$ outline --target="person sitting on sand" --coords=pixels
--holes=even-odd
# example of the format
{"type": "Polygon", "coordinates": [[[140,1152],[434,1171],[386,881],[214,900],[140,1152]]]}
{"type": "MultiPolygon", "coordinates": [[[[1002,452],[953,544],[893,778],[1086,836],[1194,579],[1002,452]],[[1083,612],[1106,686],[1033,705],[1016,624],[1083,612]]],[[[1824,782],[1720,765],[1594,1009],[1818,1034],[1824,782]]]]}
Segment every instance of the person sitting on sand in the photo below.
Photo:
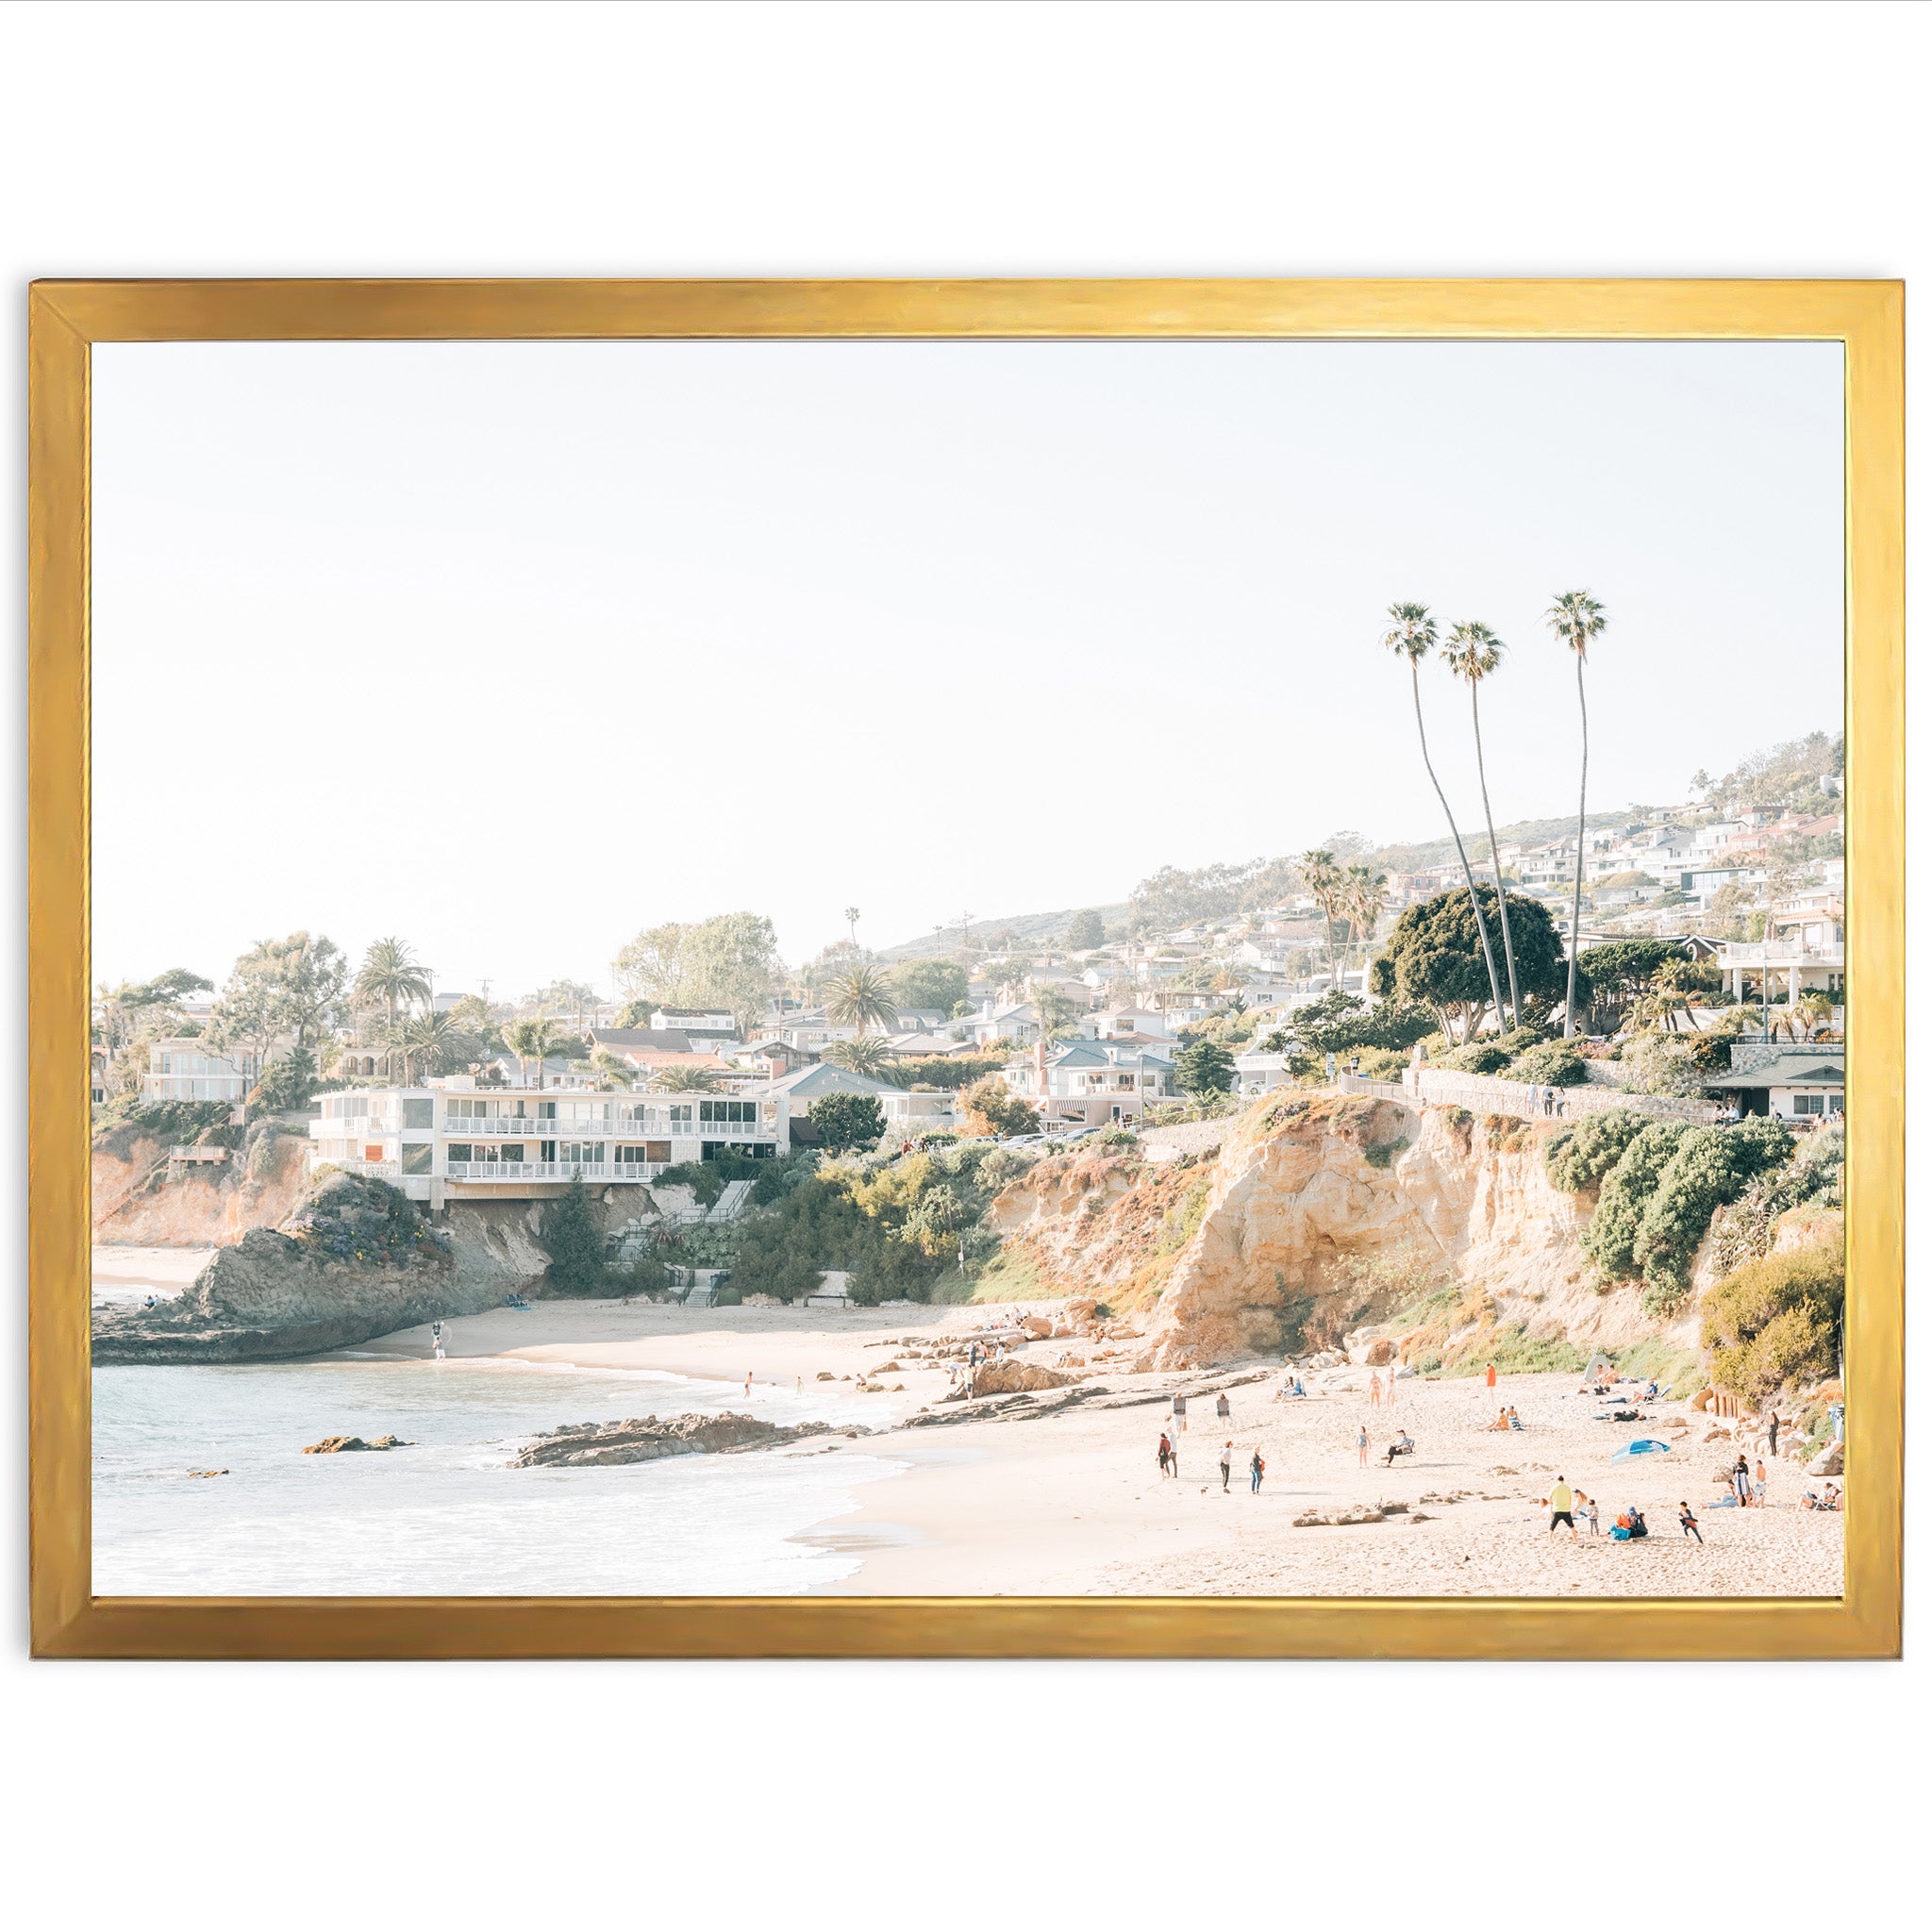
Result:
{"type": "Polygon", "coordinates": [[[1512,1430],[1522,1430],[1524,1426],[1513,1404],[1507,1409],[1507,1426],[1512,1430]]]}
{"type": "Polygon", "coordinates": [[[1306,1399],[1306,1390],[1298,1374],[1294,1381],[1292,1391],[1293,1397],[1306,1399]]]}
{"type": "Polygon", "coordinates": [[[1508,1427],[1507,1415],[1506,1408],[1499,1407],[1496,1420],[1485,1427],[1488,1432],[1507,1431],[1508,1427]]]}
{"type": "Polygon", "coordinates": [[[1389,1447],[1385,1466],[1391,1465],[1397,1456],[1412,1454],[1415,1445],[1405,1429],[1389,1447]]]}

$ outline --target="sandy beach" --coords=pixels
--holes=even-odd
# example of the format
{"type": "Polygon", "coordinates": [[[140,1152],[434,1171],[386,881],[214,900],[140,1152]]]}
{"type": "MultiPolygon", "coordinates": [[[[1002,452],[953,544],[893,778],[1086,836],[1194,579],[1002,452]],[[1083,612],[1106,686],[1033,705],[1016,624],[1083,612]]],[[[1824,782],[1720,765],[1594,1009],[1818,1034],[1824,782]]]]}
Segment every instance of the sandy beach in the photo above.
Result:
{"type": "MultiPolygon", "coordinates": [[[[450,1354],[675,1373],[716,1381],[809,1389],[823,1373],[852,1387],[886,1366],[874,1437],[816,1453],[890,1455],[906,1473],[855,1491],[857,1511],[817,1524],[808,1539],[862,1556],[858,1573],[828,1589],[841,1594],[1833,1596],[1841,1590],[1843,1517],[1796,1507],[1811,1480],[1792,1462],[1767,1463],[1770,1507],[1746,1510],[1710,1507],[1724,1491],[1712,1476],[1738,1453],[1680,1402],[1649,1405],[1650,1425],[1594,1421],[1606,1407],[1564,1374],[1505,1376],[1492,1398],[1477,1380],[1402,1380],[1394,1411],[1369,1407],[1366,1370],[1340,1372],[1324,1392],[1276,1403],[1276,1377],[1230,1389],[1231,1419],[1217,1432],[1212,1395],[1191,1399],[1178,1480],[1160,1475],[1155,1458],[1164,1403],[902,1430],[896,1425],[947,1392],[945,1369],[901,1359],[893,1344],[959,1338],[1002,1317],[993,1307],[892,1307],[873,1309],[710,1308],[620,1302],[539,1302],[529,1310],[497,1309],[450,1324],[450,1354]],[[1599,1503],[1601,1535],[1550,1536],[1542,1501],[1558,1473],[1599,1503]],[[1295,1528],[1296,1516],[1390,1502],[1409,1507],[1374,1524],[1295,1528]],[[1645,1512],[1651,1537],[1627,1544],[1607,1536],[1617,1511],[1633,1504],[1645,1512]],[[1612,1451],[1645,1433],[1674,1442],[1671,1454],[1612,1463],[1612,1451]],[[1502,1401],[1517,1407],[1525,1428],[1504,1435],[1485,1429],[1502,1401]],[[1382,1453],[1399,1427],[1415,1439],[1415,1453],[1387,1467],[1382,1453]],[[1702,1546],[1679,1533],[1680,1499],[1701,1519],[1702,1546]],[[1261,1492],[1250,1493],[1248,1462],[1257,1446],[1267,1465],[1261,1492]],[[1224,1495],[1217,1461],[1231,1439],[1233,1477],[1224,1495]],[[1368,1425],[1372,1466],[1358,1467],[1357,1433],[1368,1425]]],[[[1118,1394],[1160,1394],[1179,1377],[1116,1374],[1099,1363],[1089,1379],[1118,1394]]],[[[429,1354],[428,1331],[418,1327],[366,1344],[359,1357],[418,1357],[429,1354]]],[[[1086,1345],[1046,1341],[1025,1354],[1046,1363],[1086,1345]]]]}

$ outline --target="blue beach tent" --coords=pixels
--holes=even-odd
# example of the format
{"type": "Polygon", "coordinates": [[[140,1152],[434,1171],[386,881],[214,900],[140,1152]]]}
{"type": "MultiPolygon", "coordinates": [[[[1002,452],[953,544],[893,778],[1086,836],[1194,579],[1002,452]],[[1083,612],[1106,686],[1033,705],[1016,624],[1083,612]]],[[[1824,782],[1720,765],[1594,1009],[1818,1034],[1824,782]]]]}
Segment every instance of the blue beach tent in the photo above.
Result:
{"type": "Polygon", "coordinates": [[[1670,1453],[1671,1444],[1653,1439],[1636,1439],[1613,1453],[1611,1460],[1624,1460],[1646,1455],[1670,1453]]]}

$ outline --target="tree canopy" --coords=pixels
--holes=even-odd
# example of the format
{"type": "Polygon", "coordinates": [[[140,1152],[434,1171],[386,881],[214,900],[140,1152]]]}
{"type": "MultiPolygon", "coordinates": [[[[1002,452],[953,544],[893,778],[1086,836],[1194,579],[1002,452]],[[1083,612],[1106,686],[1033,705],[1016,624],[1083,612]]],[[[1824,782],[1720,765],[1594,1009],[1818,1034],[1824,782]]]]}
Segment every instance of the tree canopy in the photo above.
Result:
{"type": "Polygon", "coordinates": [[[1184,1092],[1198,1097],[1228,1092],[1234,1084],[1234,1060],[1226,1048],[1212,1041],[1201,1039],[1182,1049],[1174,1060],[1175,1078],[1184,1092]]]}
{"type": "Polygon", "coordinates": [[[1103,919],[1097,910],[1084,909],[1074,913],[1070,921],[1066,937],[1066,944],[1071,951],[1087,951],[1099,947],[1105,941],[1103,919]]]}
{"type": "Polygon", "coordinates": [[[774,929],[769,918],[742,910],[688,924],[667,923],[640,932],[620,950],[614,963],[619,989],[625,999],[662,1006],[729,1010],[741,1027],[761,1017],[780,973],[774,929]]]}
{"type": "Polygon", "coordinates": [[[291,1033],[298,1047],[311,1049],[324,1040],[341,1015],[347,973],[344,957],[327,938],[299,930],[284,939],[262,941],[238,958],[214,1008],[207,1037],[218,1050],[236,1048],[263,1058],[279,1037],[291,1033]]]}
{"type": "Polygon", "coordinates": [[[966,969],[952,958],[926,957],[903,960],[891,968],[887,977],[893,996],[901,1008],[934,1009],[949,1015],[955,1006],[966,997],[969,983],[966,969]]]}
{"type": "Polygon", "coordinates": [[[832,1153],[875,1144],[885,1131],[885,1117],[877,1095],[836,1091],[813,1102],[808,1110],[809,1122],[821,1143],[832,1153]]]}
{"type": "MultiPolygon", "coordinates": [[[[1466,890],[1448,891],[1405,910],[1371,972],[1371,988],[1384,998],[1430,1008],[1446,1041],[1472,1040],[1491,1005],[1491,983],[1466,890]]],[[[1552,920],[1541,903],[1512,892],[1507,898],[1519,983],[1526,1014],[1545,1016],[1565,996],[1566,960],[1552,920]]],[[[1475,888],[1483,917],[1492,933],[1497,929],[1496,893],[1491,886],[1475,888]]],[[[1588,998],[1588,980],[1579,968],[1579,1002],[1588,998]]]]}

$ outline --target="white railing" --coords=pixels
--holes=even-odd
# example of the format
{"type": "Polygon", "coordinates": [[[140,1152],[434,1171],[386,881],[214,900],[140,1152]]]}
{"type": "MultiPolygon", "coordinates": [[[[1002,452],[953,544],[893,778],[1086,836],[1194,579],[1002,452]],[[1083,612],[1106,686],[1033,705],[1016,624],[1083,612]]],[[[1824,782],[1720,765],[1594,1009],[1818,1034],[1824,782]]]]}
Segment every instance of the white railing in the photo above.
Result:
{"type": "MultiPolygon", "coordinates": [[[[1568,1118],[1624,1108],[1665,1118],[1709,1125],[1718,1120],[1723,1109],[1713,1102],[1685,1097],[1639,1094],[1591,1085],[1539,1090],[1551,1102],[1547,1117],[1541,1096],[1533,1107],[1529,1083],[1425,1068],[1409,1071],[1399,1092],[1413,1103],[1460,1107],[1471,1112],[1506,1114],[1520,1118],[1568,1118]]],[[[1381,1087],[1388,1083],[1355,1082],[1356,1088],[1381,1087]]]]}
{"type": "Polygon", "coordinates": [[[506,1181],[567,1181],[578,1179],[596,1186],[609,1182],[644,1182],[662,1171],[661,1163],[613,1163],[609,1165],[578,1162],[508,1161],[469,1162],[449,1161],[446,1165],[447,1178],[458,1180],[506,1181]]]}
{"type": "Polygon", "coordinates": [[[440,1129],[448,1138],[475,1138],[508,1135],[524,1138],[561,1138],[621,1135],[665,1137],[671,1132],[668,1112],[656,1108],[640,1117],[613,1119],[608,1113],[591,1117],[565,1117],[504,1115],[482,1117],[446,1116],[440,1129]]]}

